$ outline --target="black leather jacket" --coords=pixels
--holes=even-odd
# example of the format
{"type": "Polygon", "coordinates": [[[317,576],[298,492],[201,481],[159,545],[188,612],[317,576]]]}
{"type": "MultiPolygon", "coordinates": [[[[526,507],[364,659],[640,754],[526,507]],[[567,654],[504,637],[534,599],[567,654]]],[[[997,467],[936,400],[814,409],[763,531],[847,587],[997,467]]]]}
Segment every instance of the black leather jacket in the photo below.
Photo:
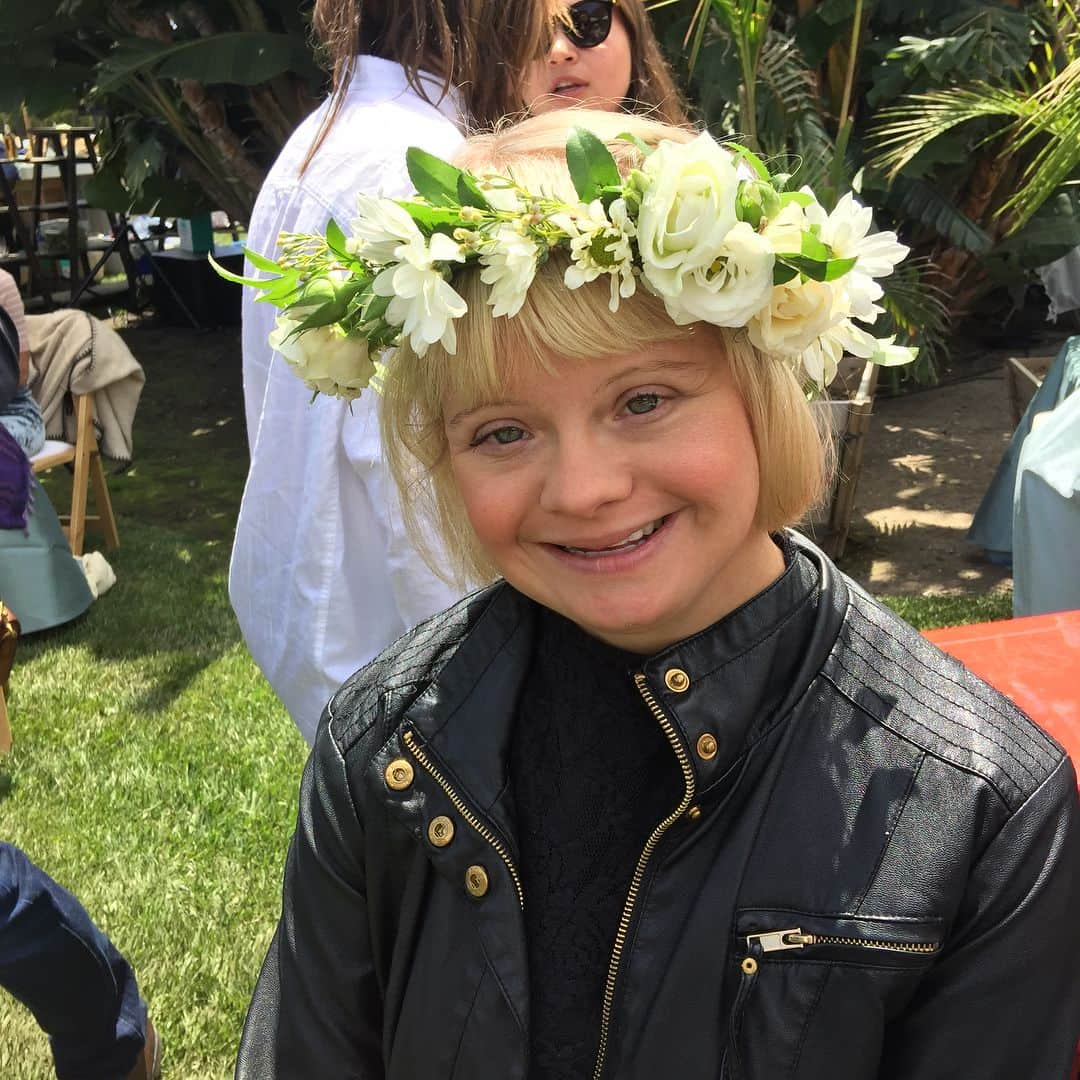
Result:
{"type": "MultiPolygon", "coordinates": [[[[1080,1026],[1080,833],[1075,774],[1062,749],[1003,698],[864,594],[813,548],[772,586],[716,626],[643,662],[637,686],[670,742],[685,777],[685,794],[642,851],[614,946],[595,1076],[616,1080],[869,1080],[1060,1080],[1067,1075],[1080,1026]],[[817,610],[811,620],[788,617],[819,588],[817,610]]],[[[328,707],[303,779],[298,825],[287,860],[282,917],[258,982],[240,1049],[237,1076],[382,1080],[516,1080],[527,1076],[529,1000],[512,800],[505,758],[517,694],[530,654],[534,604],[504,583],[482,591],[410,634],[343,686],[328,707]]]]}

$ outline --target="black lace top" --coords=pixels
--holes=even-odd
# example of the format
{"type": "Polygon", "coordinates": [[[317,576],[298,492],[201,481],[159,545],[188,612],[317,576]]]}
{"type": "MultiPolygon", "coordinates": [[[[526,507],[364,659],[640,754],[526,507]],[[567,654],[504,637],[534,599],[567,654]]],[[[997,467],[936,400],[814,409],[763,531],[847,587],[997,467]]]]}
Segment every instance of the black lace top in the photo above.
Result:
{"type": "Polygon", "coordinates": [[[679,804],[684,784],[674,751],[632,681],[641,659],[593,639],[569,621],[545,609],[539,616],[533,661],[523,691],[511,746],[510,765],[524,894],[530,989],[530,1080],[583,1080],[591,1075],[598,1045],[604,987],[618,925],[636,862],[653,828],[679,804]]]}

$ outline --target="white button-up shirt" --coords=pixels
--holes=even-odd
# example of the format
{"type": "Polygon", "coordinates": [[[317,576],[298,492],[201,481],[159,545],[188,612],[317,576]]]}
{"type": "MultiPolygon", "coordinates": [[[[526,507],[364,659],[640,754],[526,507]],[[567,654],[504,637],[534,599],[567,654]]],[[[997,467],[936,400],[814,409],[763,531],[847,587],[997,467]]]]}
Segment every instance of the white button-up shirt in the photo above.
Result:
{"type": "MultiPolygon", "coordinates": [[[[366,392],[351,406],[339,399],[312,395],[267,343],[278,310],[244,289],[242,337],[244,394],[251,464],[238,519],[229,578],[230,597],[251,654],[310,744],[325,702],[340,683],[409,628],[452,603],[459,595],[428,571],[403,532],[393,484],[381,456],[374,392],[366,392]]],[[[322,232],[332,217],[348,232],[358,191],[402,198],[413,191],[405,167],[405,149],[414,145],[445,159],[461,145],[461,117],[456,100],[444,99],[436,109],[409,87],[400,64],[361,55],[341,109],[319,151],[302,177],[298,170],[328,107],[325,103],[296,130],[272,168],[254,207],[247,242],[252,250],[273,256],[279,232],[322,232]]]]}

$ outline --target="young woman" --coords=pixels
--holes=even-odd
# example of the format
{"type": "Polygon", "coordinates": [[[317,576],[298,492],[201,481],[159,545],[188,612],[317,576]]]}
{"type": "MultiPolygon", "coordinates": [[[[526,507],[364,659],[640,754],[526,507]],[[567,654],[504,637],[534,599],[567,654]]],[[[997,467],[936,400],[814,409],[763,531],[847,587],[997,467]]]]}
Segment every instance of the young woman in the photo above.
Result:
{"type": "Polygon", "coordinates": [[[594,108],[642,112],[671,124],[681,125],[686,122],[684,105],[660,49],[641,0],[580,0],[569,5],[556,24],[547,57],[533,62],[528,69],[524,90],[530,113],[536,115],[578,104],[594,108]]]}
{"type": "MultiPolygon", "coordinates": [[[[230,597],[250,653],[309,743],[329,695],[351,673],[409,628],[460,596],[428,571],[401,528],[390,479],[382,463],[377,420],[365,400],[352,408],[328,398],[312,403],[267,339],[274,322],[272,310],[244,290],[242,342],[245,407],[251,464],[237,524],[229,578],[230,597]]],[[[555,7],[554,0],[528,0],[510,5],[500,0],[317,0],[313,25],[334,72],[334,92],[290,137],[260,191],[249,226],[248,245],[255,251],[273,250],[282,231],[324,231],[332,218],[346,227],[355,213],[356,192],[405,195],[411,188],[404,167],[404,149],[414,145],[445,157],[454,154],[470,122],[491,122],[522,107],[524,72],[545,47],[555,7]]]]}
{"type": "Polygon", "coordinates": [[[362,201],[351,235],[293,245],[278,265],[294,295],[279,323],[294,370],[326,391],[365,383],[383,344],[400,343],[381,375],[384,440],[407,510],[435,525],[460,574],[492,583],[405,637],[346,683],[328,705],[302,784],[298,825],[286,866],[282,917],[256,989],[240,1052],[239,1077],[349,1076],[367,1080],[658,1080],[900,1080],[1064,1078],[1079,1033],[1080,835],[1075,773],[1061,749],[1008,702],[863,593],[791,527],[822,493],[826,456],[804,394],[805,381],[824,382],[841,347],[895,361],[896,346],[869,336],[879,284],[905,251],[891,234],[867,234],[870,213],[846,197],[828,214],[808,194],[785,195],[753,158],[746,177],[731,150],[636,116],[545,115],[465,145],[462,174],[413,153],[418,198],[362,201]]]}

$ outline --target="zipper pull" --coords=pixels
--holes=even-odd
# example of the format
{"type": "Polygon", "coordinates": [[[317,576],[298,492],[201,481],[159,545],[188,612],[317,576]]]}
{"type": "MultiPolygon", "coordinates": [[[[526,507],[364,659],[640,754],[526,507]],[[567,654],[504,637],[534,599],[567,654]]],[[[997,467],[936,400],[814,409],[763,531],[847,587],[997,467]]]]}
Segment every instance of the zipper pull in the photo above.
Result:
{"type": "Polygon", "coordinates": [[[747,948],[753,950],[755,943],[759,946],[760,950],[765,953],[803,948],[809,941],[810,935],[803,935],[800,927],[757,934],[746,936],[747,948]]]}

